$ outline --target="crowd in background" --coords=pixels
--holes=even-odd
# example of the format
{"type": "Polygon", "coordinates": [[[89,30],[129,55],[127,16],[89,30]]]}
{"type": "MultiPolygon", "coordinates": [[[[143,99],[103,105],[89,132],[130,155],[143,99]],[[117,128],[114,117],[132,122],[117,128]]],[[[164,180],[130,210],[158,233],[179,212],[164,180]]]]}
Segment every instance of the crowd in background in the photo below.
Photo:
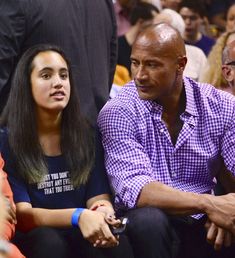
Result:
{"type": "MultiPolygon", "coordinates": [[[[141,32],[151,25],[164,22],[176,29],[184,40],[188,60],[184,70],[183,75],[199,82],[212,84],[216,88],[235,95],[233,79],[230,79],[227,65],[235,66],[235,61],[228,61],[228,53],[224,52],[227,46],[235,40],[235,0],[110,0],[105,1],[93,0],[75,1],[71,4],[61,0],[55,6],[53,1],[14,1],[10,3],[4,0],[0,7],[0,111],[2,115],[0,121],[1,127],[5,129],[0,132],[1,146],[0,166],[1,174],[0,186],[2,190],[0,200],[0,258],[50,257],[51,253],[34,255],[43,241],[32,248],[22,244],[22,240],[31,244],[32,236],[25,233],[40,226],[56,226],[57,232],[40,232],[39,236],[47,235],[45,242],[50,238],[62,236],[66,238],[70,231],[60,233],[60,228],[70,228],[70,218],[76,211],[74,206],[94,211],[100,210],[105,214],[98,218],[101,224],[88,228],[97,219],[86,213],[89,222],[79,225],[83,232],[71,239],[79,238],[82,247],[87,249],[84,257],[118,257],[125,249],[126,257],[131,258],[133,254],[129,251],[125,239],[110,235],[110,226],[118,222],[113,218],[114,212],[111,202],[111,192],[105,176],[96,174],[99,169],[103,169],[102,159],[99,155],[103,154],[99,134],[95,133],[97,116],[109,98],[115,98],[125,84],[133,79],[131,54],[132,46],[141,32]],[[58,122],[58,117],[52,112],[50,117],[45,116],[41,108],[41,100],[34,96],[29,100],[29,94],[24,86],[31,84],[33,72],[37,67],[34,60],[39,54],[49,50],[58,54],[55,63],[61,66],[65,65],[71,81],[76,80],[80,86],[71,83],[71,94],[78,97],[80,106],[75,104],[75,98],[68,94],[68,100],[61,109],[62,119],[58,122]],[[49,155],[58,156],[65,153],[66,159],[58,160],[62,170],[67,171],[66,161],[71,168],[79,167],[84,173],[71,179],[79,186],[85,184],[84,188],[79,189],[79,194],[83,194],[82,200],[76,201],[76,189],[71,203],[61,202],[57,198],[58,205],[53,203],[41,203],[37,191],[29,186],[34,179],[34,173],[41,169],[44,173],[37,175],[41,179],[47,174],[44,170],[50,167],[60,174],[49,155]],[[47,49],[39,48],[27,61],[23,53],[32,46],[49,43],[47,49]],[[38,223],[39,217],[50,214],[50,209],[61,209],[61,213],[51,214],[56,218],[61,215],[62,223],[53,218],[38,223]],[[114,248],[113,252],[96,250],[82,244],[84,237],[94,246],[114,248]],[[102,230],[109,240],[101,241],[98,232],[102,230]],[[17,64],[23,55],[25,60],[21,67],[26,66],[24,71],[17,64]],[[15,237],[15,228],[20,229],[26,234],[15,237]],[[67,104],[71,113],[76,112],[78,118],[74,120],[68,113],[67,104]],[[28,125],[27,130],[17,130],[16,126],[28,125]],[[77,154],[75,145],[79,142],[83,143],[77,154]],[[14,175],[14,170],[20,170],[22,178],[14,175]],[[4,171],[7,167],[10,178],[10,185],[4,171]],[[89,170],[95,171],[90,178],[85,172],[89,170]],[[36,116],[31,115],[33,109],[36,102],[36,116]],[[19,90],[24,94],[25,100],[21,101],[19,90]],[[98,152],[99,162],[94,157],[94,152],[98,152]],[[102,178],[101,183],[97,186],[98,176],[102,178]],[[69,141],[65,136],[67,131],[71,137],[69,141]],[[82,119],[83,115],[89,120],[89,124],[82,119]],[[60,126],[63,126],[63,133],[58,133],[60,126]],[[41,124],[40,129],[30,124],[41,124]],[[45,213],[38,212],[41,208],[46,209],[45,213]],[[66,53],[56,48],[58,44],[66,53]],[[24,73],[25,79],[19,76],[20,72],[24,73]],[[13,133],[8,136],[9,127],[13,133]],[[56,130],[56,137],[50,138],[56,130]],[[29,143],[35,139],[35,146],[29,143]],[[22,116],[15,115],[21,110],[22,116]],[[15,147],[12,153],[9,146],[15,147]],[[27,133],[31,136],[25,141],[27,133]],[[26,179],[29,185],[22,182],[26,179]],[[68,123],[72,129],[67,129],[68,123]],[[88,162],[90,156],[94,158],[88,162]],[[90,163],[95,162],[95,167],[90,163]],[[14,190],[9,186],[14,185],[14,190]],[[19,220],[16,220],[16,212],[19,220]],[[79,134],[75,133],[77,128],[79,134]],[[26,224],[22,219],[27,220],[26,224]]],[[[59,249],[54,248],[56,257],[73,257],[76,243],[70,243],[72,249],[67,253],[67,243],[59,249]]],[[[67,95],[56,89],[56,94],[67,95]]],[[[51,246],[44,244],[48,251],[51,246]]],[[[57,246],[61,239],[53,245],[57,246]]],[[[63,74],[59,74],[63,81],[63,74]]],[[[63,195],[69,199],[70,195],[63,195]]],[[[74,228],[79,226],[72,224],[74,228]]]]}

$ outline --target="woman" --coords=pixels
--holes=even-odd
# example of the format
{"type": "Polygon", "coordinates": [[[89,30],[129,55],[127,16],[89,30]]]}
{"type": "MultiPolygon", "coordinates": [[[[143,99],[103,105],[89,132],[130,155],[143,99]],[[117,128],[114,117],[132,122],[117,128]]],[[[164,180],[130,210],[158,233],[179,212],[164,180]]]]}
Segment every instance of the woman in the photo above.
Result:
{"type": "Polygon", "coordinates": [[[20,60],[16,68],[12,83],[12,88],[7,105],[4,111],[2,123],[7,129],[2,131],[2,156],[6,163],[5,170],[8,174],[13,192],[16,205],[18,228],[22,233],[16,238],[16,242],[27,257],[118,257],[119,247],[105,249],[93,247],[110,247],[117,246],[119,242],[117,237],[112,234],[109,225],[116,225],[120,222],[114,218],[114,213],[109,196],[110,190],[104,171],[102,152],[97,136],[96,143],[96,156],[94,152],[94,142],[91,129],[81,116],[78,104],[78,100],[73,83],[69,63],[64,54],[58,47],[47,45],[38,45],[27,50],[20,60]]]}

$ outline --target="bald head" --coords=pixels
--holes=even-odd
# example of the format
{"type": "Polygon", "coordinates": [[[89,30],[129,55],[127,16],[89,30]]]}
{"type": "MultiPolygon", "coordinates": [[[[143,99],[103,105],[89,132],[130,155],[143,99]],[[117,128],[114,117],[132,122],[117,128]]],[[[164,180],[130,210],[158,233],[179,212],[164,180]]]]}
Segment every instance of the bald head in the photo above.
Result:
{"type": "Polygon", "coordinates": [[[177,30],[167,23],[158,23],[160,24],[155,24],[147,28],[138,35],[133,45],[133,49],[136,46],[142,46],[151,48],[155,49],[157,53],[161,52],[164,56],[170,56],[174,57],[185,56],[186,52],[185,51],[185,45],[183,40],[180,34],[177,30]]]}

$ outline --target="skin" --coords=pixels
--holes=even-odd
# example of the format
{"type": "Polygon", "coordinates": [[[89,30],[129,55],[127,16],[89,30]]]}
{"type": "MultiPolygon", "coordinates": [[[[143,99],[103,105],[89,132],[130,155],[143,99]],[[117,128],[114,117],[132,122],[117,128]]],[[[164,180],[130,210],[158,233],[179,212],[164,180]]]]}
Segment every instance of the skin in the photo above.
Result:
{"type": "MultiPolygon", "coordinates": [[[[34,59],[32,63],[33,67],[31,75],[31,83],[32,95],[35,103],[37,126],[38,124],[38,137],[44,153],[49,156],[56,156],[61,154],[60,143],[60,131],[61,117],[63,110],[68,104],[70,96],[70,84],[67,64],[61,55],[52,51],[46,51],[38,54],[34,59]]],[[[113,236],[109,228],[109,224],[114,225],[118,225],[119,221],[115,219],[114,211],[110,202],[109,194],[102,194],[89,199],[86,204],[87,208],[81,214],[78,224],[84,237],[95,246],[100,247],[109,247],[118,245],[118,238],[113,236]],[[91,210],[94,206],[101,204],[105,206],[100,209],[99,208],[95,211],[91,210]]],[[[66,209],[59,209],[55,210],[51,209],[33,208],[30,203],[22,202],[16,204],[17,214],[17,219],[19,230],[28,231],[39,226],[48,226],[61,228],[66,227],[71,227],[71,217],[76,208],[66,209]]]]}
{"type": "Polygon", "coordinates": [[[201,38],[202,34],[199,32],[202,21],[202,20],[199,14],[188,8],[184,7],[182,7],[179,12],[183,19],[185,23],[185,28],[184,39],[189,42],[193,43],[197,41],[201,38]]]}
{"type": "Polygon", "coordinates": [[[163,114],[163,119],[171,135],[174,142],[182,125],[178,115],[184,107],[185,103],[186,102],[180,101],[183,95],[182,74],[187,61],[185,54],[185,50],[183,41],[180,37],[176,37],[175,30],[168,26],[162,26],[161,34],[156,35],[155,33],[149,32],[138,38],[132,49],[131,60],[131,71],[136,84],[138,93],[141,99],[153,100],[162,105],[164,109],[163,114]]]}
{"type": "Polygon", "coordinates": [[[231,6],[228,11],[226,19],[226,31],[233,31],[235,28],[235,4],[231,6]]]}
{"type": "MultiPolygon", "coordinates": [[[[140,34],[133,45],[131,57],[132,63],[132,72],[139,96],[142,100],[152,100],[162,105],[163,109],[163,113],[162,118],[168,129],[173,143],[175,142],[182,126],[179,116],[185,109],[186,101],[184,91],[182,76],[186,61],[184,43],[178,32],[167,24],[160,24],[148,28],[140,34]]],[[[217,229],[213,234],[212,244],[219,248],[223,245],[227,245],[227,234],[231,235],[235,235],[235,194],[229,194],[222,196],[217,196],[206,194],[197,194],[190,192],[185,192],[181,191],[156,181],[145,185],[140,193],[137,203],[137,207],[153,206],[161,209],[168,214],[177,215],[190,215],[198,213],[206,213],[209,219],[208,224],[208,230],[215,225],[217,229]]]]}
{"type": "MultiPolygon", "coordinates": [[[[228,88],[229,92],[233,94],[235,97],[235,66],[233,65],[229,65],[223,64],[222,67],[222,73],[225,79],[230,87],[228,88]]],[[[227,46],[229,49],[228,53],[228,57],[225,63],[228,63],[234,60],[235,60],[235,40],[234,40],[227,45],[227,46]]]]}

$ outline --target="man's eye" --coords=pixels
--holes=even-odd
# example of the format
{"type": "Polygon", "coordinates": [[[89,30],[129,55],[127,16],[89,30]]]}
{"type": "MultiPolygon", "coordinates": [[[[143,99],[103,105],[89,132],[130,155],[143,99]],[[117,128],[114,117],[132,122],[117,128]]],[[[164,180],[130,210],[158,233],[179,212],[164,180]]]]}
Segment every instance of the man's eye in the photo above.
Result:
{"type": "Polygon", "coordinates": [[[147,65],[151,68],[155,68],[156,66],[156,64],[154,63],[150,63],[147,65]]]}
{"type": "Polygon", "coordinates": [[[138,65],[136,61],[134,60],[132,60],[131,63],[132,65],[137,66],[138,65]]]}

